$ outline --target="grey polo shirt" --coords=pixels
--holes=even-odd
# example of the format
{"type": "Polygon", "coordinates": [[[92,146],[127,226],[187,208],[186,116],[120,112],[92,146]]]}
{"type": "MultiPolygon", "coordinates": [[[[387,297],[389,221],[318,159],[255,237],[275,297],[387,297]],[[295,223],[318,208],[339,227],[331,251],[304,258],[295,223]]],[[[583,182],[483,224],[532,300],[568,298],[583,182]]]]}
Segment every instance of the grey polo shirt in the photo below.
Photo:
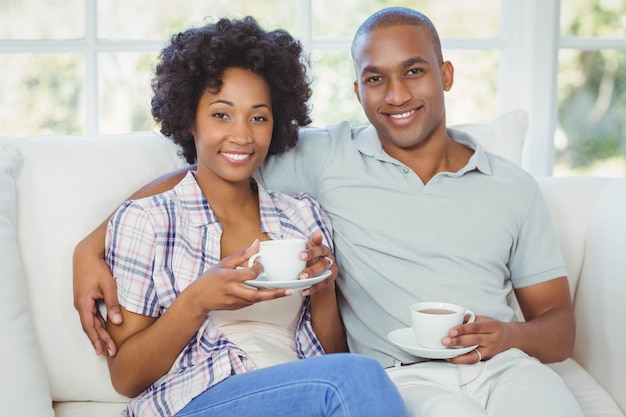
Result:
{"type": "Polygon", "coordinates": [[[518,320],[505,300],[511,289],[535,284],[566,275],[565,269],[547,207],[535,180],[525,171],[505,159],[485,152],[474,138],[461,131],[449,129],[448,133],[456,141],[474,150],[468,164],[458,172],[437,174],[425,185],[413,171],[385,153],[372,126],[353,128],[343,122],[325,129],[303,128],[297,148],[282,155],[273,157],[261,168],[258,178],[268,188],[290,193],[304,191],[316,198],[331,218],[340,273],[337,282],[340,293],[339,306],[346,328],[351,351],[374,357],[387,367],[395,361],[414,362],[415,358],[403,352],[387,339],[389,331],[410,326],[409,305],[419,301],[443,301],[461,304],[477,313],[508,321],[518,320]]]}

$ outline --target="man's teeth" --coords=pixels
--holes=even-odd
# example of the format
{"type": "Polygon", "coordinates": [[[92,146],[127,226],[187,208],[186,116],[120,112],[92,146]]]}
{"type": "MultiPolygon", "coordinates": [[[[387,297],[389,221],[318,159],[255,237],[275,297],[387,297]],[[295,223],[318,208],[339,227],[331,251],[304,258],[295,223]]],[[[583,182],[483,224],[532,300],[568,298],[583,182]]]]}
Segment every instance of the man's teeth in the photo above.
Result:
{"type": "Polygon", "coordinates": [[[414,110],[413,110],[399,114],[390,114],[390,117],[393,118],[398,119],[407,117],[414,113],[414,110]]]}
{"type": "Polygon", "coordinates": [[[229,159],[240,161],[245,159],[249,157],[249,154],[237,154],[227,153],[223,153],[223,155],[229,159]]]}

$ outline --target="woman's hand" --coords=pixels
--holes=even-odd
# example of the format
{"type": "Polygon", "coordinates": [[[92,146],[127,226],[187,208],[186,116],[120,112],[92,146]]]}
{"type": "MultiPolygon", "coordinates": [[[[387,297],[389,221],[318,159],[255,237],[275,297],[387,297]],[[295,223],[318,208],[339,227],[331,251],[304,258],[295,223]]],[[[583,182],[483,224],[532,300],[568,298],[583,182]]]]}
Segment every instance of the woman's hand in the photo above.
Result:
{"type": "Polygon", "coordinates": [[[323,240],[321,231],[316,231],[307,242],[307,248],[302,255],[302,259],[307,261],[306,267],[300,275],[300,279],[307,279],[318,275],[327,270],[331,270],[331,275],[326,279],[310,288],[302,291],[304,295],[310,295],[327,288],[329,286],[334,286],[334,282],[338,273],[337,267],[335,264],[335,259],[329,248],[322,244],[323,240]]]}
{"type": "Polygon", "coordinates": [[[200,308],[204,314],[214,310],[234,310],[249,306],[256,303],[286,296],[294,292],[290,289],[265,289],[261,290],[252,288],[245,285],[245,281],[256,279],[262,271],[262,266],[256,262],[250,267],[240,267],[240,265],[247,264],[248,259],[260,249],[258,239],[249,247],[224,259],[204,272],[199,278],[189,285],[188,289],[194,292],[193,302],[200,308]]]}

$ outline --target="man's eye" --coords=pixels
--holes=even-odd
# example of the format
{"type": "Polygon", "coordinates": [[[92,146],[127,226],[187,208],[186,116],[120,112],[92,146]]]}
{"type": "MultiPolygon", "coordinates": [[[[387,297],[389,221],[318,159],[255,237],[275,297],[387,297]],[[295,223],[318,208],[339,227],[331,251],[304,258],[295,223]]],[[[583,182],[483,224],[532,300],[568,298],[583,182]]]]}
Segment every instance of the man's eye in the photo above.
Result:
{"type": "Polygon", "coordinates": [[[416,75],[424,72],[423,69],[419,68],[413,68],[409,70],[408,73],[412,75],[416,75]]]}
{"type": "Polygon", "coordinates": [[[383,78],[379,76],[371,76],[373,77],[369,77],[366,81],[368,83],[373,83],[378,82],[383,78]]]}

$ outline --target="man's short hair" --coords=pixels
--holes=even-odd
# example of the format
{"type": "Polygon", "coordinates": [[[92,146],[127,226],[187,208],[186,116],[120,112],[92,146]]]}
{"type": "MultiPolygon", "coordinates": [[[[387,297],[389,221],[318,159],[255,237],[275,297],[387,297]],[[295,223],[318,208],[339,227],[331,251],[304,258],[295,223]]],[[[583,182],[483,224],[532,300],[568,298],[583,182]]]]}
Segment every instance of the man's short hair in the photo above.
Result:
{"type": "Polygon", "coordinates": [[[363,22],[357,30],[353,39],[351,50],[352,57],[354,60],[357,40],[362,36],[376,29],[406,25],[416,26],[422,28],[431,39],[439,63],[443,63],[443,58],[440,40],[436,28],[428,17],[417,11],[409,8],[401,7],[391,7],[380,10],[373,14],[363,22]]]}

